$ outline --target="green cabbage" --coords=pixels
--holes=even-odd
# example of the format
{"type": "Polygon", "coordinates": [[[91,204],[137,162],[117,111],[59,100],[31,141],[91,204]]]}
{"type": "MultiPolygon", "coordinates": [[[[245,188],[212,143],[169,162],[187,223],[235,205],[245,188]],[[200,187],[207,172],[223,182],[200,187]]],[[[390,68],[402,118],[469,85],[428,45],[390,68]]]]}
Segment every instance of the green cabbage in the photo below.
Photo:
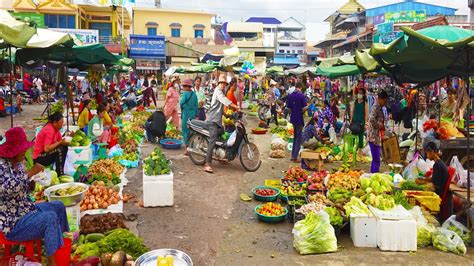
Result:
{"type": "Polygon", "coordinates": [[[330,224],[334,226],[334,227],[338,227],[342,225],[343,221],[343,219],[340,213],[336,208],[332,207],[326,207],[325,210],[328,214],[330,219],[330,224]]]}
{"type": "Polygon", "coordinates": [[[316,214],[312,212],[306,215],[305,219],[295,223],[293,231],[294,236],[294,240],[293,244],[296,250],[301,254],[312,254],[332,252],[337,251],[337,239],[333,227],[330,223],[329,216],[324,210],[316,214]]]}
{"type": "Polygon", "coordinates": [[[353,196],[349,202],[344,206],[344,208],[346,212],[347,217],[350,217],[350,214],[368,214],[370,213],[368,208],[360,199],[353,196]]]}
{"type": "Polygon", "coordinates": [[[425,226],[420,226],[422,227],[417,226],[417,246],[420,247],[425,247],[431,245],[432,241],[433,231],[435,230],[434,226],[426,224],[425,226]]]}
{"type": "Polygon", "coordinates": [[[433,246],[440,250],[447,252],[451,252],[460,255],[466,254],[466,247],[462,239],[454,232],[444,228],[438,228],[433,235],[433,246]]]}

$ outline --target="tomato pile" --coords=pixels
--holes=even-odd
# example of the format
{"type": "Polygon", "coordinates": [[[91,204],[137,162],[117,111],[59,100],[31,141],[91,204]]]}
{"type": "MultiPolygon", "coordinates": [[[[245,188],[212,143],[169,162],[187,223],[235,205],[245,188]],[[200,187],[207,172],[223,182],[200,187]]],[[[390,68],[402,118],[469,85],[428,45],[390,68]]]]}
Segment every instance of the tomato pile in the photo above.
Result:
{"type": "Polygon", "coordinates": [[[257,212],[260,214],[268,216],[279,216],[285,214],[285,210],[280,204],[271,202],[269,202],[257,209],[257,212]]]}
{"type": "Polygon", "coordinates": [[[258,189],[254,192],[258,195],[261,196],[272,196],[276,194],[276,191],[272,189],[268,189],[264,188],[266,189],[258,189]]]}

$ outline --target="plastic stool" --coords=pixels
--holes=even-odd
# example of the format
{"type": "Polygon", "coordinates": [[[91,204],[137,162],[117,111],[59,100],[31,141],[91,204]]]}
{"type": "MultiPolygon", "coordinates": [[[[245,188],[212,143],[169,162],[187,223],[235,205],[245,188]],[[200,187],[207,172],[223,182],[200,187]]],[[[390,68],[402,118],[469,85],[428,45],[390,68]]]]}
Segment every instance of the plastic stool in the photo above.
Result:
{"type": "Polygon", "coordinates": [[[351,134],[346,134],[345,136],[344,134],[344,139],[343,158],[343,162],[345,165],[348,161],[348,153],[351,152],[353,153],[353,164],[356,165],[357,161],[357,151],[359,143],[359,138],[357,135],[351,134]]]}
{"type": "Polygon", "coordinates": [[[30,260],[37,262],[41,262],[42,260],[42,251],[41,240],[33,240],[22,242],[18,242],[7,240],[5,236],[1,231],[0,234],[0,245],[4,245],[4,254],[3,259],[5,259],[13,256],[19,254],[24,256],[30,260]],[[15,246],[13,245],[20,245],[25,247],[25,253],[21,253],[19,252],[14,254],[10,254],[11,250],[11,246],[15,246]],[[35,247],[36,249],[36,258],[35,255],[35,247]]]}

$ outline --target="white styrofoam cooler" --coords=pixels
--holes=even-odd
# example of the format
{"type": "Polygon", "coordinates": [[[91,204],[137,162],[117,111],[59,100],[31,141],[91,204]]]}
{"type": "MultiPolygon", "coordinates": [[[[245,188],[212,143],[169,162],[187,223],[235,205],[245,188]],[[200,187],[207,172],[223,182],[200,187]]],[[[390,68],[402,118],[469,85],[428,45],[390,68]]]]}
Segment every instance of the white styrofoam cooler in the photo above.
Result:
{"type": "Polygon", "coordinates": [[[350,232],[351,238],[353,242],[355,247],[377,247],[377,221],[375,217],[370,217],[367,215],[351,215],[350,220],[350,232]]]}
{"type": "Polygon", "coordinates": [[[76,147],[68,147],[68,157],[70,157],[71,161],[73,164],[78,161],[86,161],[90,163],[92,163],[92,158],[93,154],[92,150],[90,146],[80,146],[76,147]]]}
{"type": "Polygon", "coordinates": [[[377,219],[377,245],[380,250],[387,251],[417,251],[417,237],[416,220],[389,220],[377,219]]]}
{"type": "Polygon", "coordinates": [[[173,206],[174,202],[174,195],[173,182],[174,176],[172,171],[170,174],[154,176],[148,176],[143,173],[143,199],[145,207],[173,206]]]}

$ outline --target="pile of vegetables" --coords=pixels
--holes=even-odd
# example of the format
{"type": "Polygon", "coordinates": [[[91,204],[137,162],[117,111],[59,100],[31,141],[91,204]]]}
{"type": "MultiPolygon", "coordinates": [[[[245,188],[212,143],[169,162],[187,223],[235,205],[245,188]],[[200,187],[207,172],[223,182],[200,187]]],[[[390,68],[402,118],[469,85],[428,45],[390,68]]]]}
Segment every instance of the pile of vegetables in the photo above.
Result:
{"type": "Polygon", "coordinates": [[[344,172],[338,172],[334,173],[329,176],[329,180],[327,184],[327,188],[329,189],[338,188],[343,188],[349,190],[356,190],[359,186],[359,179],[361,175],[364,172],[360,171],[350,170],[352,171],[344,172]]]}
{"type": "Polygon", "coordinates": [[[353,196],[352,196],[350,201],[344,206],[344,208],[346,212],[346,216],[349,217],[350,217],[351,214],[369,214],[370,212],[366,204],[363,203],[360,199],[353,196]]]}
{"type": "Polygon", "coordinates": [[[138,153],[138,144],[136,140],[135,139],[131,139],[126,141],[120,145],[123,150],[123,151],[125,154],[130,153],[138,153]]]}
{"type": "Polygon", "coordinates": [[[135,235],[127,229],[114,229],[116,230],[109,231],[104,238],[97,242],[101,253],[113,253],[118,251],[122,251],[136,259],[143,254],[150,250],[143,244],[143,240],[135,235]]]}
{"type": "Polygon", "coordinates": [[[301,213],[305,215],[307,215],[310,213],[318,213],[323,210],[324,210],[325,206],[324,204],[317,202],[310,202],[310,203],[303,205],[298,209],[297,208],[296,212],[301,213]]]}
{"type": "Polygon", "coordinates": [[[141,111],[135,110],[137,111],[132,112],[132,117],[131,122],[136,124],[144,126],[148,118],[151,113],[149,113],[145,111],[141,111]]]}
{"type": "Polygon", "coordinates": [[[181,132],[172,125],[170,124],[168,124],[166,128],[165,135],[166,138],[175,139],[180,139],[181,137],[181,132]]]}
{"type": "Polygon", "coordinates": [[[325,205],[331,204],[331,201],[324,196],[324,195],[320,193],[315,193],[317,194],[309,195],[308,197],[308,201],[311,202],[318,202],[325,205]]]}
{"type": "Polygon", "coordinates": [[[123,219],[123,215],[119,214],[109,213],[105,213],[107,214],[87,215],[87,214],[81,218],[80,225],[80,230],[81,234],[105,233],[111,230],[119,228],[126,228],[123,219]]]}
{"type": "Polygon", "coordinates": [[[121,200],[119,193],[120,188],[118,186],[110,187],[106,187],[104,182],[98,181],[95,181],[89,188],[80,204],[80,210],[82,211],[98,209],[107,209],[111,205],[119,203],[121,200]]]}
{"type": "Polygon", "coordinates": [[[282,196],[305,196],[306,194],[306,186],[308,185],[304,184],[303,185],[293,184],[295,185],[290,185],[282,186],[280,190],[282,196]]]}
{"type": "Polygon", "coordinates": [[[401,190],[410,190],[421,191],[425,191],[427,190],[425,185],[417,184],[415,181],[411,180],[405,180],[401,181],[399,186],[401,190]]]}
{"type": "Polygon", "coordinates": [[[123,173],[124,169],[124,167],[122,166],[117,162],[111,159],[101,159],[103,160],[94,161],[96,162],[92,163],[88,170],[88,174],[104,176],[109,180],[112,180],[114,176],[119,176],[123,173]]]}
{"type": "Polygon", "coordinates": [[[369,178],[363,178],[360,180],[361,184],[361,187],[367,194],[372,193],[379,194],[392,192],[393,188],[393,185],[392,180],[390,175],[377,173],[373,175],[369,178]]]}
{"type": "Polygon", "coordinates": [[[320,171],[317,171],[312,173],[310,177],[308,179],[308,190],[314,190],[318,191],[323,190],[325,189],[324,182],[324,178],[327,176],[328,172],[324,170],[320,171]]]}
{"type": "Polygon", "coordinates": [[[394,199],[391,195],[385,194],[381,194],[377,195],[373,193],[369,194],[368,194],[367,198],[365,203],[369,204],[381,210],[389,210],[395,207],[395,203],[394,199]]]}
{"type": "Polygon", "coordinates": [[[144,137],[144,129],[141,127],[144,125],[140,125],[133,123],[125,122],[124,125],[123,129],[119,131],[119,141],[120,143],[124,143],[130,140],[134,140],[138,142],[140,142],[144,137]]]}
{"type": "Polygon", "coordinates": [[[152,176],[168,174],[172,171],[171,170],[169,164],[169,162],[161,151],[160,148],[156,147],[152,153],[144,160],[143,167],[144,171],[147,176],[152,176]]]}
{"type": "Polygon", "coordinates": [[[326,207],[325,209],[326,213],[328,213],[330,220],[331,225],[335,227],[339,227],[342,226],[343,220],[343,218],[339,210],[333,207],[326,207]]]}
{"type": "Polygon", "coordinates": [[[72,147],[86,146],[90,146],[91,145],[91,141],[87,136],[82,130],[77,130],[72,138],[70,145],[72,147]]]}
{"type": "Polygon", "coordinates": [[[295,223],[293,231],[294,237],[293,245],[300,254],[313,254],[333,252],[337,251],[337,238],[336,238],[333,226],[331,226],[329,216],[326,212],[322,211],[317,214],[312,212],[308,213],[304,219],[295,223]]]}
{"type": "Polygon", "coordinates": [[[343,203],[349,201],[352,195],[352,191],[347,190],[347,189],[340,188],[336,188],[328,191],[328,199],[335,203],[343,203]]]}
{"type": "Polygon", "coordinates": [[[433,225],[429,224],[423,215],[419,206],[416,206],[410,210],[409,211],[417,223],[417,246],[420,247],[424,247],[428,246],[432,244],[432,239],[433,233],[436,229],[433,225]]]}
{"type": "Polygon", "coordinates": [[[296,166],[288,168],[282,181],[297,182],[299,183],[306,182],[308,178],[308,174],[305,170],[298,166],[296,166]]]}
{"type": "Polygon", "coordinates": [[[120,176],[119,176],[114,173],[112,174],[110,179],[109,179],[107,174],[92,174],[88,173],[84,175],[83,175],[79,178],[79,182],[90,184],[94,183],[96,181],[102,181],[107,186],[112,186],[121,183],[121,181],[120,176]]]}
{"type": "Polygon", "coordinates": [[[466,247],[462,239],[454,232],[450,230],[443,228],[437,228],[433,234],[433,246],[438,249],[447,252],[451,252],[458,255],[462,255],[466,254],[466,247]]]}
{"type": "Polygon", "coordinates": [[[258,213],[267,216],[280,216],[285,214],[286,212],[285,208],[280,205],[281,204],[270,202],[268,202],[256,210],[258,213]]]}
{"type": "Polygon", "coordinates": [[[413,208],[413,204],[412,206],[408,201],[408,200],[406,196],[401,190],[397,190],[393,195],[393,198],[395,202],[395,204],[398,204],[402,206],[406,209],[409,210],[413,208]]]}

